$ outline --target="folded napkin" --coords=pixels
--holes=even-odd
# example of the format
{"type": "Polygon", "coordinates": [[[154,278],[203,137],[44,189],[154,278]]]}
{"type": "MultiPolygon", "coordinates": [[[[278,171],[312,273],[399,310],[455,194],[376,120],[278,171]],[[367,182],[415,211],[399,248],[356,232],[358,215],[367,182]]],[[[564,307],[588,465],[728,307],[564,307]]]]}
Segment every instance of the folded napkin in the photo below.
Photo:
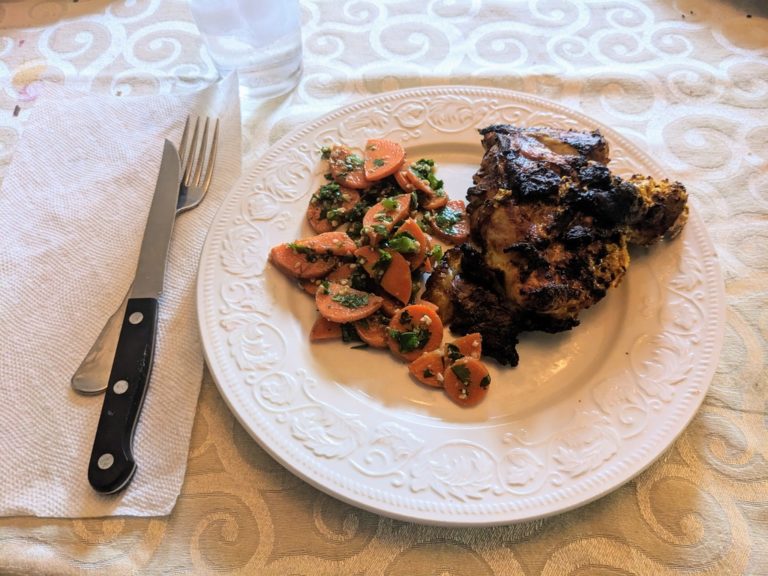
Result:
{"type": "Polygon", "coordinates": [[[0,462],[0,516],[88,517],[114,515],[162,516],[171,512],[183,482],[192,425],[202,376],[203,356],[198,332],[194,288],[200,251],[213,215],[240,172],[240,112],[236,76],[201,91],[182,95],[127,97],[74,96],[43,88],[21,137],[0,192],[0,462]],[[177,217],[160,306],[154,369],[133,445],[138,470],[130,485],[121,494],[106,496],[95,493],[87,482],[87,467],[103,397],[83,397],[70,390],[70,379],[109,317],[119,305],[131,284],[166,138],[178,144],[187,113],[221,117],[221,136],[216,171],[209,192],[201,206],[177,217]]]}

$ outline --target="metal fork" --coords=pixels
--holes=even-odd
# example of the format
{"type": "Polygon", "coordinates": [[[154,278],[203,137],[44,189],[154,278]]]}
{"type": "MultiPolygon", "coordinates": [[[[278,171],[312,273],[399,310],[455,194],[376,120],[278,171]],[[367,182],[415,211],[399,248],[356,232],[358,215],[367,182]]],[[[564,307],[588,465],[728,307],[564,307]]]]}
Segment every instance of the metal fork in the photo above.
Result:
{"type": "MultiPolygon", "coordinates": [[[[199,205],[210,188],[218,149],[219,119],[216,119],[209,150],[208,144],[210,119],[206,117],[201,138],[199,138],[200,118],[195,119],[191,140],[188,145],[191,118],[187,117],[179,148],[180,161],[183,168],[176,211],[177,216],[199,205]]],[[[130,291],[130,287],[119,309],[110,317],[86,356],[71,379],[71,387],[79,393],[89,395],[101,393],[106,389],[120,331],[121,323],[130,291]]]]}
{"type": "Polygon", "coordinates": [[[202,137],[198,146],[198,136],[200,124],[200,118],[196,118],[192,139],[187,151],[187,141],[190,125],[190,117],[187,118],[179,147],[180,162],[184,168],[180,186],[179,197],[176,214],[180,214],[195,207],[202,201],[210,186],[217,154],[219,131],[219,118],[216,119],[210,150],[206,155],[210,118],[206,117],[202,137]],[[204,162],[207,158],[207,165],[203,172],[204,162]]]}

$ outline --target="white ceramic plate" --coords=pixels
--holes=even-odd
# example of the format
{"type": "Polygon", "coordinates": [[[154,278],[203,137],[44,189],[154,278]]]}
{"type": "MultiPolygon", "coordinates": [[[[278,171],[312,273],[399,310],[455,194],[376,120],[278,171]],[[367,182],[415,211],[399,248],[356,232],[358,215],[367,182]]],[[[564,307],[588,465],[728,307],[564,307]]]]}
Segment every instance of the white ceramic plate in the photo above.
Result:
{"type": "Polygon", "coordinates": [[[493,123],[601,129],[611,144],[612,169],[620,174],[642,173],[663,176],[648,156],[601,123],[551,102],[508,91],[465,87],[439,87],[387,93],[341,108],[282,138],[255,166],[248,167],[218,213],[205,244],[199,272],[198,313],[207,362],[225,400],[244,427],[277,460],[311,484],[349,503],[395,518],[440,525],[497,525],[532,519],[572,509],[617,488],[653,462],[689,423],[703,399],[717,363],[723,333],[724,299],[715,253],[695,211],[679,239],[632,253],[633,261],[622,285],[582,317],[581,327],[558,335],[527,334],[522,337],[519,368],[491,366],[493,380],[486,401],[473,409],[458,408],[441,391],[419,386],[410,379],[406,367],[381,350],[352,350],[344,343],[309,344],[307,335],[315,317],[314,301],[266,263],[270,246],[311,234],[303,216],[309,197],[324,179],[319,147],[333,143],[362,146],[368,137],[390,137],[405,144],[410,158],[434,157],[450,195],[462,199],[483,154],[477,129],[493,123]]]}

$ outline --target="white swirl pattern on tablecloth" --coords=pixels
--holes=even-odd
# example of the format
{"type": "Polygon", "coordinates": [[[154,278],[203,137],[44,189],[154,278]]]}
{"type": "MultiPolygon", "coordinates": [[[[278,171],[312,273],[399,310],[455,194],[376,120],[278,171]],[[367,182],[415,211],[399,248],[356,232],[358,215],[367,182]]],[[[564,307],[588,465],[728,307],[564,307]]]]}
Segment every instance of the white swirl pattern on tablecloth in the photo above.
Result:
{"type": "MultiPolygon", "coordinates": [[[[768,191],[768,18],[761,1],[698,0],[589,2],[542,0],[445,0],[419,1],[302,0],[306,72],[298,89],[265,116],[256,102],[244,101],[246,146],[257,155],[287,130],[360,96],[392,89],[441,84],[468,84],[511,88],[553,99],[610,124],[669,167],[669,173],[689,184],[696,205],[716,243],[728,290],[728,324],[723,360],[700,414],[665,458],[627,486],[586,508],[547,521],[483,530],[436,529],[387,520],[336,502],[279,468],[238,426],[208,379],[203,388],[185,484],[175,512],[169,519],[80,520],[0,519],[0,572],[155,573],[175,567],[190,573],[235,572],[269,574],[400,574],[441,569],[452,574],[565,574],[578,573],[675,574],[682,565],[689,574],[758,574],[768,572],[768,554],[760,546],[768,537],[761,514],[766,505],[766,360],[768,356],[767,265],[764,253],[768,191]]],[[[72,88],[125,96],[191,90],[217,77],[182,0],[89,1],[21,0],[0,2],[0,178],[5,173],[42,79],[72,88]]],[[[640,386],[628,387],[606,381],[600,409],[618,422],[619,435],[632,435],[659,398],[640,386]]],[[[412,438],[383,423],[362,462],[384,474],[411,453],[412,438]]],[[[512,442],[500,478],[509,486],[522,486],[537,474],[544,460],[512,442]]],[[[253,298],[257,286],[232,286],[223,298],[232,308],[262,310],[270,304],[253,298]]],[[[275,198],[243,210],[250,222],[277,217],[275,198]]],[[[267,336],[250,327],[248,359],[267,336]]],[[[563,462],[572,447],[562,445],[563,462]]]]}

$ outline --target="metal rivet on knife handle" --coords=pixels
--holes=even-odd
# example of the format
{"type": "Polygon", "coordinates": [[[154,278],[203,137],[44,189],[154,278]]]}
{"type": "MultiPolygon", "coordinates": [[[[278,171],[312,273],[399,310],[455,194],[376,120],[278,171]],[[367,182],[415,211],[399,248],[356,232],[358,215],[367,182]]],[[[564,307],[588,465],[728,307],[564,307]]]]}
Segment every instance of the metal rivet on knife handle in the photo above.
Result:
{"type": "Polygon", "coordinates": [[[98,460],[97,464],[100,469],[105,470],[109,469],[114,463],[114,459],[113,455],[109,453],[105,453],[100,456],[98,460]]]}

